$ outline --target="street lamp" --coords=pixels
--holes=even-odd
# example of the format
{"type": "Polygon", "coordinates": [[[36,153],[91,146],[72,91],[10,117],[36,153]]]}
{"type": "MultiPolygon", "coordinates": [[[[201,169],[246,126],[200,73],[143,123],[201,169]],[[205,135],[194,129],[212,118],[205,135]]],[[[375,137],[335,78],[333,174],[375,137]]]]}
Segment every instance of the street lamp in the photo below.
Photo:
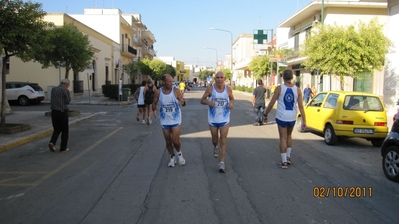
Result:
{"type": "Polygon", "coordinates": [[[231,31],[227,30],[219,29],[215,28],[211,28],[209,29],[219,31],[226,32],[230,33],[231,37],[231,46],[229,47],[231,47],[230,51],[231,49],[230,62],[230,68],[232,75],[233,73],[233,62],[232,64],[233,58],[233,35],[231,31]]]}
{"type": "Polygon", "coordinates": [[[216,54],[216,64],[215,69],[217,67],[218,55],[217,49],[216,48],[204,47],[204,49],[208,49],[215,50],[216,54]]]}

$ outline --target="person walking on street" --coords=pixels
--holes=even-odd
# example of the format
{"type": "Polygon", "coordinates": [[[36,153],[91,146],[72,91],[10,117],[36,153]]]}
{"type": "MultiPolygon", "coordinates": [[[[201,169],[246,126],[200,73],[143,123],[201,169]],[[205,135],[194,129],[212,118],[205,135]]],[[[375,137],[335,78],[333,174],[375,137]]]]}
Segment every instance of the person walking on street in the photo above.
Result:
{"type": "Polygon", "coordinates": [[[144,91],[147,81],[143,80],[142,83],[142,85],[138,88],[136,90],[134,94],[133,94],[137,102],[138,112],[136,118],[137,121],[141,120],[140,119],[140,115],[142,115],[142,124],[146,124],[146,107],[147,107],[144,101],[144,91]]]}
{"type": "Polygon", "coordinates": [[[214,151],[213,154],[216,159],[219,155],[220,150],[220,155],[219,172],[224,173],[226,172],[225,164],[225,160],[227,148],[227,137],[229,129],[230,115],[230,111],[234,106],[234,98],[231,87],[225,84],[225,80],[226,78],[223,72],[217,72],[215,76],[215,83],[207,87],[202,97],[200,102],[204,105],[208,105],[208,121],[212,138],[212,142],[214,147],[214,151]]]}
{"type": "Polygon", "coordinates": [[[304,94],[304,102],[305,104],[308,103],[309,100],[312,94],[312,89],[311,89],[309,84],[307,84],[306,87],[303,92],[304,94]]]}
{"type": "Polygon", "coordinates": [[[259,126],[263,124],[263,116],[265,108],[265,97],[266,89],[263,85],[263,83],[261,79],[258,79],[257,82],[257,87],[254,89],[252,99],[252,104],[254,108],[254,113],[255,121],[254,125],[257,126],[259,126]]]}
{"type": "Polygon", "coordinates": [[[186,88],[186,85],[182,80],[179,85],[180,91],[182,95],[183,95],[186,88]]]}
{"type": "Polygon", "coordinates": [[[60,152],[65,152],[70,150],[67,146],[69,131],[68,105],[71,101],[70,93],[68,89],[70,85],[70,81],[67,79],[63,79],[60,84],[60,85],[56,87],[51,90],[51,97],[50,101],[51,109],[51,114],[53,129],[54,129],[52,134],[51,139],[48,145],[50,151],[55,152],[56,148],[55,146],[58,138],[61,133],[61,139],[60,152]]]}
{"type": "MultiPolygon", "coordinates": [[[[148,126],[149,125],[152,123],[151,116],[153,113],[153,109],[152,105],[154,100],[154,96],[157,91],[158,93],[158,91],[151,78],[148,78],[147,83],[144,90],[144,101],[146,106],[147,112],[147,118],[146,122],[148,126]]],[[[156,113],[154,113],[154,117],[156,118],[156,113]]]]}
{"type": "Polygon", "coordinates": [[[178,162],[181,166],[185,165],[185,160],[182,153],[181,148],[180,136],[181,132],[181,124],[182,120],[181,105],[185,105],[185,101],[180,92],[178,88],[173,87],[173,78],[170,74],[166,74],[162,77],[163,85],[159,90],[160,91],[155,92],[154,102],[153,103],[155,109],[158,102],[160,103],[159,112],[160,121],[163,133],[166,143],[166,147],[169,153],[170,157],[170,161],[168,164],[169,167],[174,167],[177,162],[176,156],[174,150],[175,149],[177,153],[178,162]]]}
{"type": "Polygon", "coordinates": [[[277,100],[277,111],[275,120],[277,124],[280,140],[279,147],[282,161],[281,168],[286,169],[288,164],[291,164],[292,136],[292,132],[295,125],[296,118],[298,107],[303,120],[301,129],[302,127],[303,131],[306,127],[306,117],[304,112],[303,103],[302,93],[298,87],[292,82],[293,74],[292,70],[287,69],[283,71],[283,76],[284,84],[277,86],[274,94],[264,114],[264,120],[266,123],[268,119],[268,115],[272,109],[277,100]]]}

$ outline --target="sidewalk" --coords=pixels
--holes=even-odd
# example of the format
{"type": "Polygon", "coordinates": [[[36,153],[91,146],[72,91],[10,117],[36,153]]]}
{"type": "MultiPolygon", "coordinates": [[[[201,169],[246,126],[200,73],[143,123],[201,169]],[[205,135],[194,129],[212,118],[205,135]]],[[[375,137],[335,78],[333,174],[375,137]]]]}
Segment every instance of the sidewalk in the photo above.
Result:
{"type": "MultiPolygon", "coordinates": [[[[0,134],[0,152],[11,149],[20,145],[51,135],[53,130],[52,124],[50,116],[45,116],[45,112],[41,111],[12,111],[11,113],[6,115],[6,123],[9,124],[13,123],[24,124],[30,124],[31,129],[24,131],[12,134],[0,134]]],[[[89,98],[84,98],[71,101],[71,105],[106,105],[123,106],[133,104],[137,103],[135,100],[123,101],[117,101],[114,99],[108,99],[104,97],[91,97],[89,98]]],[[[71,126],[84,121],[100,114],[98,113],[81,113],[78,115],[69,117],[69,125],[71,126]]],[[[43,101],[44,104],[49,104],[49,101],[43,101]]]]}

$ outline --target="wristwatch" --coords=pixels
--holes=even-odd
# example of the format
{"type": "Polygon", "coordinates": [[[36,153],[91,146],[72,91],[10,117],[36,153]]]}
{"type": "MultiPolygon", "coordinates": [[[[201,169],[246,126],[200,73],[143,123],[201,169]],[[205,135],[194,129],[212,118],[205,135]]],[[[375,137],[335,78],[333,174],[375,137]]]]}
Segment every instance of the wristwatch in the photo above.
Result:
{"type": "Polygon", "coordinates": [[[267,114],[263,114],[264,118],[265,117],[269,116],[267,114]]]}

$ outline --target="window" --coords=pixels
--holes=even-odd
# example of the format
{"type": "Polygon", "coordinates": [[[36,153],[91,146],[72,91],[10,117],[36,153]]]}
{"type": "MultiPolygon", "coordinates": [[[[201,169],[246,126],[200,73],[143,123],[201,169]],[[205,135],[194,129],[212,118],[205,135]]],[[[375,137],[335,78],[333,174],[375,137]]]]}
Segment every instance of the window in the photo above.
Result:
{"type": "Polygon", "coordinates": [[[320,107],[321,107],[321,105],[323,101],[326,96],[326,93],[322,94],[319,94],[313,99],[312,100],[309,105],[309,106],[320,107]]]}
{"type": "Polygon", "coordinates": [[[324,108],[335,108],[338,100],[338,94],[329,94],[324,105],[324,108]]]}
{"type": "Polygon", "coordinates": [[[346,96],[345,98],[344,105],[344,109],[347,110],[353,110],[372,111],[383,111],[383,107],[381,102],[379,98],[378,97],[370,96],[346,96]]]}

